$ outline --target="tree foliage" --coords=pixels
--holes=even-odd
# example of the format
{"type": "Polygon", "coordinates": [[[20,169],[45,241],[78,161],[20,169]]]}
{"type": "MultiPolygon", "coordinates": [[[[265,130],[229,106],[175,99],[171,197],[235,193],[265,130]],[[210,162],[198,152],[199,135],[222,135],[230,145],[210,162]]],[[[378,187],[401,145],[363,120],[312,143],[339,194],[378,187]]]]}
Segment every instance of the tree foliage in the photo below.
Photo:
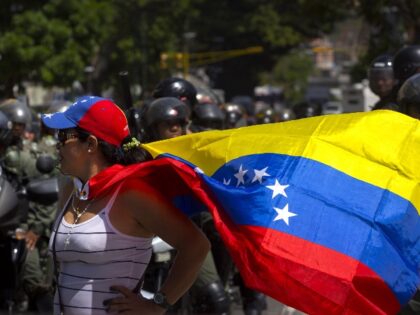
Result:
{"type": "Polygon", "coordinates": [[[314,73],[314,64],[311,56],[300,51],[295,51],[280,58],[271,72],[262,73],[260,79],[262,84],[265,84],[283,87],[286,99],[292,103],[296,103],[302,100],[307,84],[307,78],[314,73]]]}
{"type": "Polygon", "coordinates": [[[292,48],[300,46],[308,40],[331,31],[335,22],[347,14],[348,5],[344,1],[302,0],[293,1],[279,0],[220,0],[216,1],[206,0],[51,0],[47,1],[35,0],[19,1],[5,0],[0,11],[0,17],[4,18],[0,28],[0,80],[9,92],[14,84],[29,80],[44,84],[68,87],[76,80],[86,83],[91,82],[92,92],[98,93],[108,86],[117,84],[117,73],[122,70],[129,70],[132,82],[142,84],[144,89],[150,89],[164,74],[159,68],[160,52],[188,50],[192,52],[237,49],[259,45],[264,46],[264,55],[244,57],[219,63],[216,67],[209,66],[209,73],[213,70],[215,83],[223,88],[231,88],[234,94],[257,83],[259,73],[273,67],[277,59],[292,48]],[[188,39],[187,32],[195,35],[188,39]]]}
{"type": "Polygon", "coordinates": [[[366,53],[360,57],[358,64],[353,68],[353,76],[354,80],[358,81],[366,76],[366,70],[373,59],[378,56],[385,53],[394,54],[405,44],[418,44],[420,41],[420,19],[417,18],[420,14],[420,2],[417,0],[360,0],[354,7],[357,13],[364,18],[365,22],[369,25],[369,44],[366,53]]]}

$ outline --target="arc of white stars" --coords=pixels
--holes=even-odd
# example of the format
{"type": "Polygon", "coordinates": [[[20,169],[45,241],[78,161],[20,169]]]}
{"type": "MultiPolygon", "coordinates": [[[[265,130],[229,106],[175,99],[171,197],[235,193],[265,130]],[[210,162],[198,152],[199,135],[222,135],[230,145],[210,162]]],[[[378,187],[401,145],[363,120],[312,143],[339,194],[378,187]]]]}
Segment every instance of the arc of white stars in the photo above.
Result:
{"type": "Polygon", "coordinates": [[[268,188],[272,190],[273,191],[272,198],[273,199],[279,194],[285,197],[287,197],[287,195],[285,191],[285,189],[289,187],[289,185],[282,185],[278,182],[277,178],[274,185],[270,185],[266,186],[268,188]]]}
{"type": "Polygon", "coordinates": [[[237,171],[239,172],[233,175],[237,178],[238,181],[237,182],[236,188],[237,187],[241,184],[242,184],[246,183],[244,181],[244,175],[249,171],[247,170],[242,169],[242,165],[241,163],[239,170],[237,171]]]}
{"type": "Polygon", "coordinates": [[[223,184],[225,185],[229,185],[231,181],[231,179],[230,177],[227,181],[224,177],[223,180],[223,184]]]}
{"type": "Polygon", "coordinates": [[[277,213],[277,215],[274,219],[273,221],[282,220],[288,225],[289,225],[289,218],[295,216],[297,216],[297,214],[290,212],[289,211],[288,204],[285,204],[287,205],[283,208],[278,208],[274,207],[274,209],[277,213]]]}
{"type": "Polygon", "coordinates": [[[259,181],[260,185],[261,184],[264,176],[271,176],[265,171],[269,168],[268,167],[264,167],[266,168],[260,170],[254,169],[254,171],[255,175],[251,182],[259,181]]]}

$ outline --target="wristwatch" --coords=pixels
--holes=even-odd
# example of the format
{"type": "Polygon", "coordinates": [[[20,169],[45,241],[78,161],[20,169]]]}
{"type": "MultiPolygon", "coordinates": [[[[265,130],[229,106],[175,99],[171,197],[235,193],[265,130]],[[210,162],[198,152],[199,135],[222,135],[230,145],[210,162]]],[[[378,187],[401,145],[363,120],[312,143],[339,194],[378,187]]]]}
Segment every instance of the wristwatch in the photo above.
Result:
{"type": "Polygon", "coordinates": [[[159,306],[166,309],[169,309],[172,305],[167,302],[167,299],[165,293],[159,291],[154,294],[152,301],[159,306]]]}

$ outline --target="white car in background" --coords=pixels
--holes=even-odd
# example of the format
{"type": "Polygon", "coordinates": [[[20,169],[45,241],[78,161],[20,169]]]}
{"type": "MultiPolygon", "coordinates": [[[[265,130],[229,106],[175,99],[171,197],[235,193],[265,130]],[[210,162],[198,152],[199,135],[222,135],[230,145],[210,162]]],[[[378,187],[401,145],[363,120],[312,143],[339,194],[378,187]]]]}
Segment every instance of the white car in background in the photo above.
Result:
{"type": "Polygon", "coordinates": [[[323,115],[332,114],[338,114],[343,113],[343,107],[341,103],[341,102],[334,101],[330,101],[323,104],[322,113],[323,115]]]}

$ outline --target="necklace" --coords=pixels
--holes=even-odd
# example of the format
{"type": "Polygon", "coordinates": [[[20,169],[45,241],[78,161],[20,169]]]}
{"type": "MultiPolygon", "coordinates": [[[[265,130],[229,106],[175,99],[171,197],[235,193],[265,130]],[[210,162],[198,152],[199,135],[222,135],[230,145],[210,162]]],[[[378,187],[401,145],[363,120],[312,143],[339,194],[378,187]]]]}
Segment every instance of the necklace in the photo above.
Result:
{"type": "Polygon", "coordinates": [[[74,211],[75,217],[74,221],[70,229],[67,234],[64,244],[64,248],[65,250],[70,243],[70,241],[71,235],[74,228],[77,224],[80,218],[89,208],[93,200],[87,203],[83,210],[80,210],[79,207],[75,207],[74,203],[75,197],[73,194],[71,205],[73,213],[74,211]]]}

